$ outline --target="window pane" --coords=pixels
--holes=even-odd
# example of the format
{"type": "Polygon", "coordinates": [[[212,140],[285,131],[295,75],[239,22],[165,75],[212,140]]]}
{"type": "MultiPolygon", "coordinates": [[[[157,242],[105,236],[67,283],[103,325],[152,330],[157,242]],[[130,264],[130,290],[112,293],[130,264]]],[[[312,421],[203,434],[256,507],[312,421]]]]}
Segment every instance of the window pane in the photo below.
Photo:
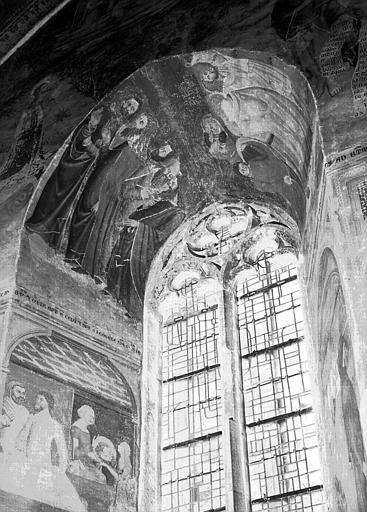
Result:
{"type": "Polygon", "coordinates": [[[303,332],[300,294],[295,265],[277,266],[271,257],[265,256],[250,272],[243,272],[239,279],[237,290],[238,315],[242,360],[243,390],[248,450],[252,512],[291,512],[298,511],[321,512],[323,508],[319,455],[314,418],[312,412],[312,399],[307,364],[307,356],[303,332]]]}
{"type": "Polygon", "coordinates": [[[243,359],[242,365],[243,375],[246,423],[251,423],[259,420],[263,420],[277,415],[299,410],[311,406],[312,402],[309,379],[306,362],[305,346],[301,339],[289,345],[283,345],[270,351],[257,352],[253,356],[243,359]]]}
{"type": "Polygon", "coordinates": [[[162,420],[161,424],[162,442],[162,456],[161,460],[162,474],[162,511],[171,512],[203,512],[224,510],[224,477],[221,442],[221,376],[218,351],[218,324],[217,305],[213,299],[213,289],[207,297],[208,283],[202,289],[199,284],[186,286],[182,293],[183,308],[178,305],[179,315],[170,314],[170,321],[165,324],[163,330],[162,363],[162,420]]]}
{"type": "Polygon", "coordinates": [[[220,398],[220,377],[219,368],[214,368],[213,370],[200,372],[189,377],[168,382],[163,385],[162,393],[162,440],[164,445],[168,445],[198,437],[209,433],[218,431],[220,427],[221,401],[220,398]]]}
{"type": "Polygon", "coordinates": [[[206,440],[199,441],[172,449],[163,450],[162,455],[162,511],[179,512],[205,512],[220,509],[224,503],[224,477],[221,442],[221,434],[206,440]]]}

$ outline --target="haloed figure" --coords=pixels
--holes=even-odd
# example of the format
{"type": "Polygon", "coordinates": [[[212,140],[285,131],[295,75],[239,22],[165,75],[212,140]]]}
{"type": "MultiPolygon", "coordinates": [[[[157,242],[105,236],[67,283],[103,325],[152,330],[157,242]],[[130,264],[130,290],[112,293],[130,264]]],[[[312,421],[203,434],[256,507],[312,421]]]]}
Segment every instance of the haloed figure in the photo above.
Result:
{"type": "Polygon", "coordinates": [[[204,140],[209,149],[209,153],[215,158],[221,160],[225,160],[233,163],[239,160],[239,158],[236,152],[236,147],[234,142],[222,127],[219,121],[209,114],[204,116],[201,123],[204,136],[204,140]]]}
{"type": "Polygon", "coordinates": [[[113,137],[111,137],[109,144],[104,153],[97,161],[96,166],[87,183],[74,211],[71,221],[68,245],[66,252],[66,259],[78,265],[74,270],[84,271],[94,275],[99,275],[99,265],[96,260],[98,240],[102,240],[104,231],[109,228],[105,225],[106,218],[110,219],[119,187],[118,183],[129,176],[129,172],[134,171],[136,167],[134,162],[137,158],[130,146],[137,141],[148,123],[148,116],[143,113],[138,113],[139,104],[136,98],[130,98],[122,104],[123,121],[113,137]]]}
{"type": "Polygon", "coordinates": [[[125,305],[130,312],[141,314],[144,294],[144,285],[151,262],[158,249],[183,219],[184,215],[177,205],[178,178],[181,174],[179,157],[168,142],[149,153],[154,168],[142,174],[138,171],[124,182],[121,192],[125,206],[125,210],[131,211],[130,206],[134,205],[134,209],[128,217],[123,219],[121,231],[113,249],[107,267],[107,285],[112,294],[125,305]]]}
{"type": "Polygon", "coordinates": [[[131,116],[136,113],[139,108],[140,105],[138,99],[134,97],[130,97],[122,102],[122,108],[126,111],[129,116],[131,116]]]}
{"type": "Polygon", "coordinates": [[[207,82],[210,83],[219,78],[219,76],[218,69],[213,66],[209,64],[208,64],[207,68],[203,70],[201,77],[203,82],[207,82]]]}

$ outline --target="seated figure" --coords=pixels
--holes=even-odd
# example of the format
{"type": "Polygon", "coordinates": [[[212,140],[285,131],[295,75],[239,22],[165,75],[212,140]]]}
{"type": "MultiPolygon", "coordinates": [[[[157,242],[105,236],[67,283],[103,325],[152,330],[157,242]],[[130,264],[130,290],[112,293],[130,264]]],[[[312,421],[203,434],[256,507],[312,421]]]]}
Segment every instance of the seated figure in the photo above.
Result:
{"type": "Polygon", "coordinates": [[[90,480],[93,480],[102,483],[106,483],[106,478],[102,471],[102,461],[94,451],[92,445],[91,433],[88,428],[95,424],[95,414],[93,409],[87,405],[82,405],[77,411],[79,419],[75,421],[71,427],[72,449],[72,455],[73,459],[69,465],[69,472],[90,480]]]}

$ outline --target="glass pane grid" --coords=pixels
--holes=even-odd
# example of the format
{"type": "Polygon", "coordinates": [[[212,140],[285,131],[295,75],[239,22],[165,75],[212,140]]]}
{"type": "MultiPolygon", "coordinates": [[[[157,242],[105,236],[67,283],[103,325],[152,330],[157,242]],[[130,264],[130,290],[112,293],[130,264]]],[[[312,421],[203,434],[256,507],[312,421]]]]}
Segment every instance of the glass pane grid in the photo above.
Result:
{"type": "Polygon", "coordinates": [[[221,442],[221,435],[204,440],[197,441],[190,444],[162,451],[162,512],[206,512],[222,508],[224,504],[224,496],[225,492],[223,460],[221,442]]]}
{"type": "Polygon", "coordinates": [[[309,492],[287,497],[282,497],[277,499],[265,501],[260,503],[252,503],[252,512],[324,512],[323,497],[323,492],[319,490],[309,492]]]}
{"type": "Polygon", "coordinates": [[[296,270],[293,264],[274,269],[272,257],[266,255],[252,271],[244,271],[238,282],[237,293],[238,317],[241,347],[244,400],[248,449],[252,512],[268,511],[281,512],[292,512],[296,511],[323,512],[323,497],[321,482],[319,454],[314,418],[311,410],[312,402],[303,330],[300,294],[296,270]]]}
{"type": "Polygon", "coordinates": [[[164,446],[185,441],[205,435],[220,430],[221,403],[220,394],[220,376],[219,367],[212,370],[196,374],[188,378],[180,379],[163,384],[162,395],[162,442],[164,446]]]}
{"type": "Polygon", "coordinates": [[[303,321],[300,300],[300,293],[297,288],[297,281],[289,281],[280,286],[276,287],[270,289],[267,294],[262,293],[238,299],[238,315],[241,338],[241,350],[243,355],[250,353],[253,351],[265,349],[303,336],[303,321]]]}
{"type": "Polygon", "coordinates": [[[212,289],[208,298],[201,287],[201,282],[185,288],[183,305],[178,304],[176,309],[181,315],[170,313],[170,321],[163,326],[162,367],[162,418],[161,429],[163,449],[161,453],[162,483],[161,488],[162,512],[204,512],[224,510],[225,489],[221,440],[221,378],[218,354],[218,324],[217,305],[213,300],[212,289]]]}
{"type": "Polygon", "coordinates": [[[252,500],[306,489],[320,484],[320,476],[318,446],[313,413],[301,414],[303,415],[292,416],[285,419],[258,425],[247,429],[249,453],[249,464],[252,500]]]}
{"type": "Polygon", "coordinates": [[[163,327],[163,342],[162,379],[165,380],[192,372],[210,366],[218,364],[218,326],[217,313],[216,309],[212,309],[169,324],[163,327]]]}
{"type": "Polygon", "coordinates": [[[277,285],[285,280],[296,279],[297,275],[297,270],[294,264],[287,265],[280,268],[270,269],[267,264],[269,258],[258,263],[256,267],[256,272],[251,277],[242,279],[239,276],[237,288],[237,298],[258,291],[260,292],[265,289],[274,284],[277,285]]]}
{"type": "Polygon", "coordinates": [[[311,390],[307,368],[304,342],[298,340],[291,344],[277,347],[265,352],[256,353],[252,356],[242,360],[246,424],[251,423],[294,411],[303,409],[312,405],[311,390]]]}

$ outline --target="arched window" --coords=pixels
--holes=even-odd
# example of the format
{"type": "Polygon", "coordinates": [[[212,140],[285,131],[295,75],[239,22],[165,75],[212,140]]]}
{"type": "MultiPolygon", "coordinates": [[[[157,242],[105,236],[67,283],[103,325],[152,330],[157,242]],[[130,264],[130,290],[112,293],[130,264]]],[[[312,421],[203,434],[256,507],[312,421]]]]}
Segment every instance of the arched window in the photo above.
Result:
{"type": "MultiPolygon", "coordinates": [[[[296,238],[281,218],[254,205],[250,207],[231,206],[204,213],[194,226],[184,228],[185,237],[167,247],[168,258],[162,256],[164,267],[162,282],[154,287],[160,316],[156,332],[145,332],[148,340],[161,339],[156,349],[148,348],[150,377],[159,376],[154,393],[147,389],[146,406],[156,400],[161,415],[154,432],[153,423],[146,430],[146,436],[150,431],[153,444],[145,439],[145,446],[151,449],[149,459],[143,454],[141,463],[153,470],[148,483],[141,478],[140,501],[143,511],[148,510],[145,500],[154,477],[153,453],[156,449],[156,489],[150,495],[157,510],[168,512],[211,512],[224,510],[322,512],[323,497],[316,428],[312,410],[312,398],[307,366],[307,343],[304,338],[300,293],[297,276],[296,238]],[[158,442],[154,449],[155,434],[158,442]]],[[[152,421],[153,411],[146,408],[147,422],[152,421]]],[[[153,317],[147,302],[146,315],[153,317]]]]}

